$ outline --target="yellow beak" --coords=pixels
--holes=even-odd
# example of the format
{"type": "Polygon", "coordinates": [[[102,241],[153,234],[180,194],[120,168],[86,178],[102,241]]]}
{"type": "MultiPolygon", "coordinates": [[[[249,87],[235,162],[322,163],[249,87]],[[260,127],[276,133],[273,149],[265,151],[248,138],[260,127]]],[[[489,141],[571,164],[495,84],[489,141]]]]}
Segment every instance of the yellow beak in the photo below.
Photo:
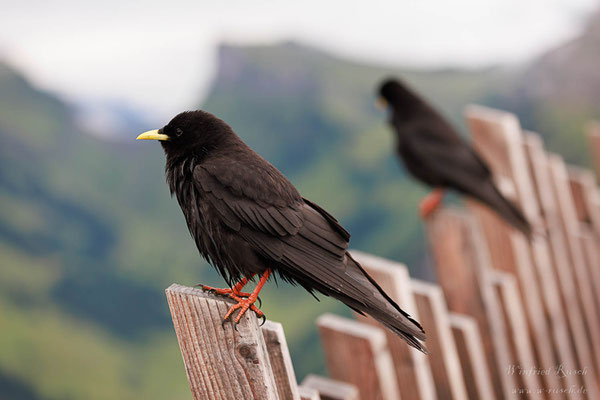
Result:
{"type": "Polygon", "coordinates": [[[382,97],[378,97],[376,101],[376,107],[380,109],[384,110],[388,108],[388,104],[386,100],[382,97]]]}
{"type": "Polygon", "coordinates": [[[156,140],[165,141],[169,139],[169,136],[161,133],[160,134],[159,130],[150,130],[139,135],[136,139],[137,140],[156,140]]]}

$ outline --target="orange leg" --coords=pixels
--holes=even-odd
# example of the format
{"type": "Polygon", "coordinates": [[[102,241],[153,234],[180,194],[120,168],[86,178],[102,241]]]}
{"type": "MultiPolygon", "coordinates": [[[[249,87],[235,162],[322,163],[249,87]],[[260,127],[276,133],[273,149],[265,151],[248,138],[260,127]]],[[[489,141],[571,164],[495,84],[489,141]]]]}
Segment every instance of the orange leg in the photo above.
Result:
{"type": "Polygon", "coordinates": [[[271,274],[271,269],[266,269],[259,281],[256,287],[253,291],[248,298],[239,297],[234,294],[229,295],[239,303],[232,306],[224,317],[223,322],[228,320],[235,310],[240,309],[234,321],[236,325],[248,309],[250,309],[256,313],[258,317],[264,319],[264,315],[254,304],[258,297],[258,295],[271,274]]]}
{"type": "MultiPolygon", "coordinates": [[[[250,295],[249,293],[241,292],[243,288],[248,282],[249,278],[244,278],[231,288],[225,289],[221,289],[212,287],[205,285],[196,285],[198,286],[202,286],[202,290],[210,292],[218,295],[227,296],[235,295],[239,297],[249,297],[250,295]]],[[[254,274],[249,277],[252,278],[254,274]]]]}
{"type": "Polygon", "coordinates": [[[422,218],[427,218],[438,208],[442,201],[444,194],[444,189],[440,188],[436,188],[430,193],[422,199],[419,205],[419,211],[422,218]]]}

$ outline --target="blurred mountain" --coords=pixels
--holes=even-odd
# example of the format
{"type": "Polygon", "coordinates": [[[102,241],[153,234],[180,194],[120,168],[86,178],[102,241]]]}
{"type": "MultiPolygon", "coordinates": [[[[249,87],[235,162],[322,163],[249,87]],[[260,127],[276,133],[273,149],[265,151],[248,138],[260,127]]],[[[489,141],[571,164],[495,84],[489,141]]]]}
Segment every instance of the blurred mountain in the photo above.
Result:
{"type": "MultiPolygon", "coordinates": [[[[31,399],[89,399],[190,398],[162,289],[174,282],[190,285],[200,282],[222,286],[222,281],[198,256],[175,200],[170,199],[163,172],[164,158],[159,144],[133,141],[139,131],[148,129],[142,114],[123,105],[88,102],[73,106],[32,86],[18,71],[0,63],[0,327],[0,398],[31,399]],[[117,135],[120,141],[108,140],[106,135],[88,135],[94,126],[117,135]]],[[[427,190],[406,176],[392,154],[393,139],[384,112],[374,108],[375,88],[384,76],[401,76],[438,107],[463,132],[462,109],[472,102],[517,111],[526,127],[544,134],[552,147],[578,163],[586,162],[581,123],[598,112],[600,85],[596,47],[599,23],[597,16],[580,37],[523,66],[512,68],[417,70],[372,66],[344,60],[318,50],[292,43],[257,47],[221,46],[218,73],[203,107],[227,121],[254,149],[281,169],[306,196],[331,211],[352,232],[352,247],[406,262],[414,275],[429,279],[422,229],[416,214],[418,200],[427,190]]],[[[308,372],[324,372],[314,321],[316,316],[326,311],[349,313],[343,306],[324,298],[320,304],[299,288],[271,285],[264,291],[263,308],[269,318],[283,322],[299,379],[308,372]]]]}

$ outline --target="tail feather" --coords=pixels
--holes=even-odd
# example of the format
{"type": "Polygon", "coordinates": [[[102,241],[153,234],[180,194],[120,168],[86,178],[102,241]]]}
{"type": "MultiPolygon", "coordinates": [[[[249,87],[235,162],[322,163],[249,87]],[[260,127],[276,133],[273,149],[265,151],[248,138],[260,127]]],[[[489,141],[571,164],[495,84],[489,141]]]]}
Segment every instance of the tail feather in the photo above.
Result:
{"type": "Polygon", "coordinates": [[[352,263],[356,267],[355,271],[361,274],[360,280],[364,282],[363,284],[371,287],[372,296],[361,300],[357,303],[349,304],[343,299],[339,299],[359,312],[369,315],[406,341],[408,344],[426,354],[428,349],[420,342],[426,339],[425,333],[420,324],[398,306],[366,271],[362,267],[362,266],[347,253],[347,263],[352,263]]]}
{"type": "Polygon", "coordinates": [[[508,223],[525,234],[526,236],[531,237],[532,233],[532,227],[520,209],[512,202],[505,197],[491,181],[488,181],[470,194],[490,207],[508,223]]]}

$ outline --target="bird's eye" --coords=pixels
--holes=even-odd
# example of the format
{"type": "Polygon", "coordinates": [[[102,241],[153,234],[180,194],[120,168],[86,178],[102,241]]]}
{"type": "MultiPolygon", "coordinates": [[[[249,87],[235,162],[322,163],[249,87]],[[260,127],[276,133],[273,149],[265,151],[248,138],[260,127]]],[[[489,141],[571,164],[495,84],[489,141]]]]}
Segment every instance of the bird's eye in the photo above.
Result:
{"type": "Polygon", "coordinates": [[[177,128],[175,134],[176,132],[176,136],[178,137],[182,135],[183,134],[183,130],[181,128],[177,128]]]}

